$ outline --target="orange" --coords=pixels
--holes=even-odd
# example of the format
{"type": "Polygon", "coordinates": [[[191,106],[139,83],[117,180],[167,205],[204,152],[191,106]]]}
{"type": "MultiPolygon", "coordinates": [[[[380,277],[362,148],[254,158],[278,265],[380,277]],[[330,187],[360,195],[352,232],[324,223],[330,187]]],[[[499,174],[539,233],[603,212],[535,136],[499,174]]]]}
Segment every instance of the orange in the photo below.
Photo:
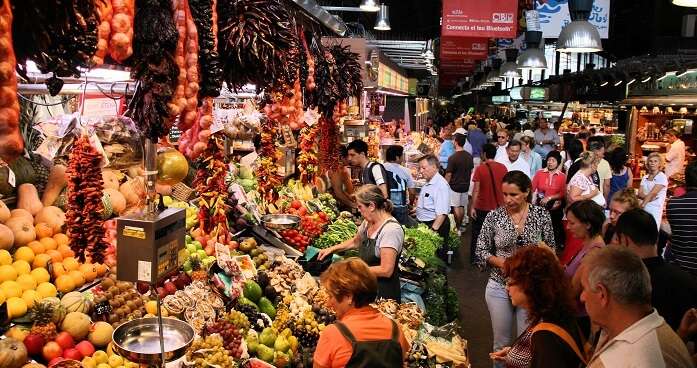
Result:
{"type": "Polygon", "coordinates": [[[101,277],[105,275],[107,271],[107,266],[101,263],[97,263],[95,264],[98,276],[101,277]]]}
{"type": "Polygon", "coordinates": [[[75,252],[67,245],[63,244],[59,244],[57,250],[62,254],[64,258],[70,257],[74,257],[75,256],[75,252]]]}
{"type": "Polygon", "coordinates": [[[36,255],[32,264],[32,268],[36,269],[37,268],[46,268],[49,261],[51,261],[51,256],[47,254],[43,253],[44,254],[40,254],[36,255]]]}
{"type": "Polygon", "coordinates": [[[52,237],[53,235],[53,228],[46,223],[39,223],[35,225],[35,230],[37,238],[52,237]]]}
{"type": "Polygon", "coordinates": [[[80,271],[76,270],[72,270],[67,274],[72,278],[74,282],[76,287],[80,287],[80,286],[84,285],[85,281],[86,281],[83,275],[80,271]]]}
{"type": "Polygon", "coordinates": [[[63,275],[67,275],[69,271],[65,268],[63,263],[59,262],[55,262],[57,263],[52,263],[52,267],[53,277],[56,278],[63,275]]]}
{"type": "Polygon", "coordinates": [[[53,284],[49,282],[42,282],[37,286],[36,290],[42,298],[53,297],[57,296],[57,290],[54,284],[53,284]]]}
{"type": "Polygon", "coordinates": [[[78,270],[80,266],[80,265],[76,259],[72,257],[67,257],[69,258],[64,258],[62,262],[66,270],[69,271],[78,270]]]}
{"type": "Polygon", "coordinates": [[[39,240],[44,246],[47,251],[50,250],[56,250],[58,245],[57,241],[52,238],[48,237],[44,238],[42,238],[39,240]]]}
{"type": "Polygon", "coordinates": [[[53,239],[58,243],[56,244],[65,245],[69,245],[69,239],[67,235],[63,233],[58,233],[53,235],[53,239]]]}
{"type": "Polygon", "coordinates": [[[82,264],[79,269],[87,283],[90,282],[97,278],[97,269],[96,265],[89,263],[85,263],[87,264],[82,264]]]}
{"type": "Polygon", "coordinates": [[[45,253],[50,256],[53,262],[60,262],[63,260],[63,256],[62,255],[59,251],[55,250],[49,250],[45,253]]]}
{"type": "Polygon", "coordinates": [[[27,248],[28,247],[34,251],[35,255],[45,253],[46,249],[43,243],[40,242],[35,240],[27,244],[27,248]]]}
{"type": "Polygon", "coordinates": [[[74,290],[76,286],[74,281],[72,277],[68,275],[63,275],[56,278],[55,283],[56,289],[61,292],[66,293],[74,290]]]}

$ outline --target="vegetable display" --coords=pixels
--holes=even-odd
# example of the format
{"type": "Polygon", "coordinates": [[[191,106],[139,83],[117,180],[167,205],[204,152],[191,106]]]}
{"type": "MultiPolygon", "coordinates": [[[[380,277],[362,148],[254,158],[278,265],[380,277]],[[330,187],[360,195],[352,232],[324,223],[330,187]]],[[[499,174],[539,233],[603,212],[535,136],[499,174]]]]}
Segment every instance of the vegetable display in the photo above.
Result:
{"type": "Polygon", "coordinates": [[[318,172],[319,164],[316,144],[316,140],[319,130],[319,125],[313,125],[315,126],[303,128],[300,132],[300,143],[299,141],[300,152],[297,158],[297,162],[300,173],[300,181],[304,184],[309,184],[313,183],[318,172]]]}
{"type": "MultiPolygon", "coordinates": [[[[115,62],[123,62],[130,57],[133,53],[134,22],[135,10],[135,0],[111,0],[111,5],[113,8],[113,15],[111,18],[111,34],[109,40],[109,55],[115,62]]],[[[104,0],[108,2],[110,0],[104,0]]],[[[101,33],[101,25],[100,30],[101,33]]]]}
{"type": "Polygon", "coordinates": [[[434,258],[437,250],[441,247],[443,240],[441,237],[427,226],[423,224],[419,224],[417,227],[411,228],[405,228],[405,239],[404,248],[407,256],[413,256],[427,262],[434,258]]]}
{"type": "Polygon", "coordinates": [[[277,167],[275,161],[277,150],[274,140],[277,130],[273,122],[269,119],[263,118],[261,124],[261,150],[258,165],[256,171],[256,175],[259,185],[259,192],[264,200],[269,203],[273,202],[277,196],[275,189],[281,185],[281,179],[277,174],[277,167]]]}
{"type": "Polygon", "coordinates": [[[351,218],[341,217],[328,226],[326,230],[319,238],[315,239],[312,245],[317,248],[324,249],[343,242],[354,237],[358,229],[356,225],[351,218]]]}
{"type": "Polygon", "coordinates": [[[298,69],[298,42],[294,20],[285,3],[280,0],[261,1],[257,0],[238,0],[218,2],[219,30],[219,52],[222,59],[227,61],[223,68],[224,81],[231,90],[238,90],[246,84],[251,83],[262,89],[272,86],[293,85],[298,69]]]}
{"type": "Polygon", "coordinates": [[[76,258],[82,262],[89,258],[92,262],[102,263],[108,245],[104,239],[105,235],[103,215],[104,207],[102,199],[102,190],[103,186],[101,168],[102,156],[92,145],[86,135],[82,135],[75,143],[70,155],[67,172],[68,178],[68,201],[66,215],[67,230],[70,241],[70,247],[75,252],[76,258]]]}
{"type": "Polygon", "coordinates": [[[19,114],[20,108],[17,95],[17,79],[15,71],[16,65],[15,55],[12,42],[12,23],[13,25],[12,13],[9,0],[4,0],[0,11],[0,52],[3,56],[3,60],[0,63],[0,157],[7,163],[11,162],[22,154],[24,147],[24,142],[19,127],[19,114]]]}
{"type": "Polygon", "coordinates": [[[133,56],[134,64],[131,74],[133,78],[139,80],[139,87],[130,103],[128,115],[136,122],[147,137],[155,141],[168,133],[173,122],[168,117],[169,109],[168,104],[173,96],[177,81],[179,69],[174,60],[174,54],[177,45],[178,35],[171,12],[171,3],[167,0],[137,0],[136,5],[135,31],[133,56]]]}
{"type": "Polygon", "coordinates": [[[18,66],[18,71],[21,75],[26,77],[26,64],[28,60],[33,61],[42,73],[53,73],[54,77],[47,81],[50,93],[55,96],[62,88],[63,82],[56,77],[81,76],[78,67],[88,67],[91,57],[97,49],[97,30],[99,23],[96,0],[69,0],[56,6],[51,6],[44,1],[34,0],[12,2],[14,20],[12,24],[12,32],[18,66]]]}
{"type": "Polygon", "coordinates": [[[194,182],[197,191],[200,195],[199,206],[199,226],[202,231],[221,243],[228,243],[230,237],[227,215],[228,208],[226,203],[228,195],[227,187],[225,183],[225,179],[228,169],[225,161],[224,146],[223,140],[220,133],[209,138],[207,147],[197,162],[197,170],[194,182]]]}
{"type": "Polygon", "coordinates": [[[222,63],[218,52],[217,17],[217,12],[215,0],[191,0],[189,3],[189,8],[198,33],[198,59],[200,67],[200,87],[198,91],[199,99],[206,97],[215,97],[219,96],[223,81],[222,76],[222,63]]]}

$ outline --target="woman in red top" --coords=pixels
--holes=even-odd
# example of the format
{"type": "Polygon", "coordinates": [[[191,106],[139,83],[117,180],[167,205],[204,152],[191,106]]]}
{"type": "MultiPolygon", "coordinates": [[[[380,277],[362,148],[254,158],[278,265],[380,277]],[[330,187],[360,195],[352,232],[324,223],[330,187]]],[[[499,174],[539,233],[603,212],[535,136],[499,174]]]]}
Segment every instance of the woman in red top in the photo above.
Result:
{"type": "Polygon", "coordinates": [[[321,282],[329,296],[327,303],[337,314],[338,322],[325,328],[320,335],[313,358],[313,368],[336,368],[340,367],[355,368],[385,368],[402,366],[410,348],[398,324],[369,305],[376,299],[378,281],[365,262],[358,258],[350,258],[333,264],[321,275],[321,282]]]}
{"type": "Polygon", "coordinates": [[[566,190],[566,176],[561,170],[561,155],[558,151],[554,150],[549,152],[546,158],[547,167],[536,172],[532,181],[533,197],[533,203],[547,208],[550,213],[552,219],[554,231],[555,241],[558,246],[562,246],[564,237],[562,220],[563,216],[563,202],[566,190]]]}

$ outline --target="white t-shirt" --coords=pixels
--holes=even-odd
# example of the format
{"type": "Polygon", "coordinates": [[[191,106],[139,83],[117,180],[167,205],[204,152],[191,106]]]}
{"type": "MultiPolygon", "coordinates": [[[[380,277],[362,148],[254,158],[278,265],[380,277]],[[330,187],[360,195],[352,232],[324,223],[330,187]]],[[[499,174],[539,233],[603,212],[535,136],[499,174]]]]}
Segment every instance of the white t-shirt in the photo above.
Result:
{"type": "Polygon", "coordinates": [[[495,161],[504,164],[505,161],[508,161],[508,156],[506,148],[508,147],[508,143],[507,142],[505,146],[498,146],[497,144],[497,150],[495,158],[495,161]]]}
{"type": "MultiPolygon", "coordinates": [[[[389,218],[382,224],[382,228],[376,240],[375,253],[376,258],[380,256],[380,248],[384,247],[395,249],[398,254],[402,251],[405,233],[400,224],[393,218],[389,218]]],[[[358,231],[359,237],[363,242],[367,237],[372,238],[377,234],[367,234],[367,221],[364,220],[359,227],[358,231]]]]}
{"type": "Polygon", "coordinates": [[[668,181],[668,177],[663,172],[659,172],[654,178],[653,180],[649,180],[649,176],[645,175],[642,179],[640,184],[641,190],[644,194],[650,193],[655,185],[663,185],[663,187],[652,201],[648,203],[644,206],[644,210],[651,214],[655,219],[659,228],[660,226],[667,193],[668,181]]]}
{"type": "Polygon", "coordinates": [[[518,159],[514,162],[510,161],[507,155],[499,162],[505,165],[509,172],[514,171],[520,171],[524,173],[531,178],[531,174],[530,172],[531,166],[529,162],[522,157],[522,152],[518,159]]]}
{"type": "Polygon", "coordinates": [[[685,153],[686,149],[685,144],[683,141],[679,139],[672,143],[670,148],[668,152],[665,157],[667,162],[665,168],[665,172],[666,176],[670,178],[674,175],[683,171],[683,167],[685,159],[685,153]]]}

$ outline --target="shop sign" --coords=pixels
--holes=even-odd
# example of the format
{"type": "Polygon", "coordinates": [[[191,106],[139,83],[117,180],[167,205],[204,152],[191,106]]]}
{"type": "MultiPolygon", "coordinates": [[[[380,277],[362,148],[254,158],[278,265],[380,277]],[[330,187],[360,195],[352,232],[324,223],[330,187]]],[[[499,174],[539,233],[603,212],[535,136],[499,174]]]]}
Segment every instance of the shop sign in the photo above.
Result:
{"type": "MultiPolygon", "coordinates": [[[[562,28],[567,24],[571,22],[568,6],[568,0],[535,0],[535,8],[539,13],[539,18],[543,33],[543,37],[548,38],[558,38],[562,28]]],[[[592,24],[598,29],[601,38],[606,39],[609,37],[610,0],[594,0],[592,11],[588,20],[592,24]]]]}
{"type": "Polygon", "coordinates": [[[492,96],[492,103],[495,104],[500,104],[509,103],[511,102],[511,98],[510,96],[502,95],[500,96],[492,96]]]}
{"type": "Polygon", "coordinates": [[[444,0],[441,36],[446,37],[450,36],[465,37],[502,38],[515,38],[517,33],[518,13],[518,0],[444,0]]]}
{"type": "Polygon", "coordinates": [[[442,37],[440,44],[440,61],[449,60],[457,61],[466,59],[477,60],[483,60],[487,58],[488,54],[488,38],[452,37],[442,37]]]}
{"type": "Polygon", "coordinates": [[[408,93],[408,80],[398,72],[395,70],[382,63],[379,64],[378,79],[378,87],[386,88],[403,93],[408,93]]]}

